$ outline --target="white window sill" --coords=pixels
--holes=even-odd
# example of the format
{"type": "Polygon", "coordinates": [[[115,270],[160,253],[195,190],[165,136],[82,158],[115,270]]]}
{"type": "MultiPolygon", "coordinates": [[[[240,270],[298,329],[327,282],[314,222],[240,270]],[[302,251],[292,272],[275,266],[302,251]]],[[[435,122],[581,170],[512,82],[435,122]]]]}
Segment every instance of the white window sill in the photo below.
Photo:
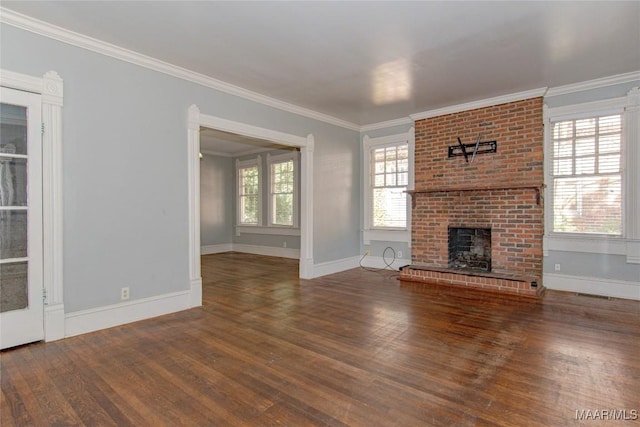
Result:
{"type": "Polygon", "coordinates": [[[543,237],[543,247],[544,255],[547,256],[549,250],[588,253],[615,255],[621,255],[626,256],[628,263],[640,263],[640,240],[636,240],[620,238],[599,236],[568,235],[563,236],[555,234],[549,235],[543,237]]]}
{"type": "Polygon", "coordinates": [[[370,244],[371,241],[381,241],[398,242],[402,242],[407,243],[410,247],[411,234],[409,230],[363,230],[363,243],[366,245],[370,244]]]}
{"type": "Polygon", "coordinates": [[[238,236],[242,234],[252,234],[275,235],[300,236],[300,229],[298,228],[278,226],[272,226],[268,227],[262,226],[256,226],[244,225],[242,226],[236,226],[236,235],[238,236]]]}

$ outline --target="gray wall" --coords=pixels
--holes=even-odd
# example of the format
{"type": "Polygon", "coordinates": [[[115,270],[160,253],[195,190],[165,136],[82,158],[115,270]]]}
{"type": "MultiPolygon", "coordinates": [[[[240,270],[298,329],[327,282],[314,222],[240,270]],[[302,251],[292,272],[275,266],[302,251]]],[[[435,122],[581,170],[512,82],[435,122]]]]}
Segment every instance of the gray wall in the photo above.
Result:
{"type": "MultiPolygon", "coordinates": [[[[548,273],[591,278],[606,279],[636,282],[640,282],[640,265],[626,262],[626,257],[620,255],[598,254],[579,252],[573,252],[549,250],[544,259],[543,268],[544,273],[548,273]],[[561,272],[555,272],[555,264],[560,264],[561,272]]],[[[563,95],[545,98],[544,103],[551,107],[557,107],[626,96],[631,89],[639,85],[640,81],[615,85],[563,95]]]]}
{"type": "Polygon", "coordinates": [[[131,300],[189,289],[188,254],[187,111],[190,104],[197,104],[202,113],[302,136],[312,133],[315,137],[314,180],[314,262],[319,263],[357,255],[359,251],[359,133],[279,110],[12,27],[2,23],[0,46],[3,69],[39,77],[49,70],[56,70],[64,80],[63,138],[64,222],[64,287],[65,311],[70,312],[118,303],[121,286],[130,286],[131,300]]]}
{"type": "Polygon", "coordinates": [[[204,154],[200,164],[200,220],[201,246],[228,244],[232,243],[233,239],[234,213],[233,207],[235,203],[234,194],[234,164],[232,158],[204,154]]]}

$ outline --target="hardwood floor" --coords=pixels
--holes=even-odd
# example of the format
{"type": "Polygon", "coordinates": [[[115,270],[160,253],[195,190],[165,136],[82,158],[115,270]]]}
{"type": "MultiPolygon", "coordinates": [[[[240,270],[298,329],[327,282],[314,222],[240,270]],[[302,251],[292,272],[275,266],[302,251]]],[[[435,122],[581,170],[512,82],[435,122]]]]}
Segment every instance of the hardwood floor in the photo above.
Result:
{"type": "Polygon", "coordinates": [[[357,269],[309,281],[297,279],[297,261],[234,253],[203,256],[203,307],[50,343],[39,343],[1,352],[1,425],[49,426],[68,425],[107,426],[215,426],[320,425],[341,426],[496,425],[507,426],[638,425],[639,420],[595,421],[576,421],[576,411],[619,410],[629,419],[640,409],[640,301],[601,299],[549,291],[539,303],[416,284],[400,284],[390,271],[379,273],[357,269]]]}

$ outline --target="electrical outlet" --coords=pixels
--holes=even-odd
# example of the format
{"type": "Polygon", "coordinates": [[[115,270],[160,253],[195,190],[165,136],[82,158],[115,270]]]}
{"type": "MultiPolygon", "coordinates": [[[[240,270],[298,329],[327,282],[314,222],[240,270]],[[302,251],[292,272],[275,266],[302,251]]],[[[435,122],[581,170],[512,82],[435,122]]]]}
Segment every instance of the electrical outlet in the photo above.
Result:
{"type": "Polygon", "coordinates": [[[554,268],[556,272],[557,271],[561,271],[561,264],[555,264],[554,268]]]}
{"type": "Polygon", "coordinates": [[[121,300],[128,300],[130,295],[130,292],[129,287],[124,287],[122,288],[121,289],[121,300]]]}
{"type": "Polygon", "coordinates": [[[403,253],[400,249],[397,253],[398,258],[402,258],[403,254],[403,253]]]}

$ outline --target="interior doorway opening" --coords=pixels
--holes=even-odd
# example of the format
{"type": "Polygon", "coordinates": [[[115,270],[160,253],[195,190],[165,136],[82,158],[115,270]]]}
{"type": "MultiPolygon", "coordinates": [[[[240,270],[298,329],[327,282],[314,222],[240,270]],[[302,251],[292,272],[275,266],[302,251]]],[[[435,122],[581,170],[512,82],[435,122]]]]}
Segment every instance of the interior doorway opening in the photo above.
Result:
{"type": "Polygon", "coordinates": [[[310,134],[304,137],[233,121],[213,116],[202,114],[197,106],[193,105],[189,108],[188,147],[189,201],[189,253],[192,306],[201,305],[202,298],[201,257],[200,179],[201,128],[247,140],[252,140],[256,145],[263,144],[272,144],[276,147],[299,153],[299,270],[299,278],[313,278],[313,199],[312,195],[313,183],[313,162],[314,136],[310,134]]]}

